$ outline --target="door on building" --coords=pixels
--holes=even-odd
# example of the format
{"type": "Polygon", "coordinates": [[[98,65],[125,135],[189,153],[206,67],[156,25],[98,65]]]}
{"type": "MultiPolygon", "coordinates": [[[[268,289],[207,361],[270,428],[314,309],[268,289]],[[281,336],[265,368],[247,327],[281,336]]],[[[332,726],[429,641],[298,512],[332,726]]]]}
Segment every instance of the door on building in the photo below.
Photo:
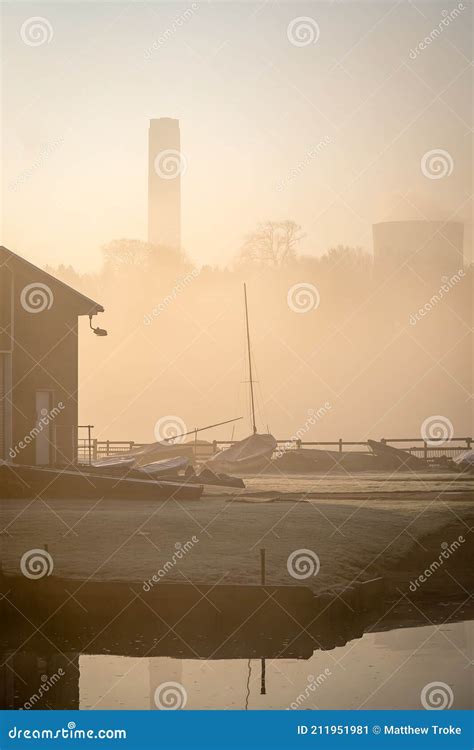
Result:
{"type": "Polygon", "coordinates": [[[53,445],[52,426],[49,417],[52,407],[52,395],[51,391],[43,390],[38,390],[36,393],[36,425],[37,431],[35,443],[36,449],[36,456],[35,461],[36,465],[51,465],[53,456],[53,445]]]}
{"type": "Polygon", "coordinates": [[[6,380],[5,373],[6,369],[5,362],[6,355],[0,353],[0,460],[6,459],[6,389],[6,380]]]}

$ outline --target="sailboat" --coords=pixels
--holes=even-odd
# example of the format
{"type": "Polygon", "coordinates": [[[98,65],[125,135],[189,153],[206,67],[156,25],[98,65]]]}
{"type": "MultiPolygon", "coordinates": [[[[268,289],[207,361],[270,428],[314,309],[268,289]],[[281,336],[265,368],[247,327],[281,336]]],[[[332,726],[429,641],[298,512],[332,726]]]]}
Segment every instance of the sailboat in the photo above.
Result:
{"type": "Polygon", "coordinates": [[[254,383],[252,375],[252,363],[248,308],[246,284],[244,284],[245,317],[247,346],[252,424],[252,434],[242,440],[235,442],[228,448],[216,453],[207,463],[215,471],[233,474],[238,473],[246,473],[258,471],[266,467],[271,459],[274,451],[277,446],[277,442],[273,435],[266,433],[258,433],[256,424],[254,391],[253,387],[254,383]]]}

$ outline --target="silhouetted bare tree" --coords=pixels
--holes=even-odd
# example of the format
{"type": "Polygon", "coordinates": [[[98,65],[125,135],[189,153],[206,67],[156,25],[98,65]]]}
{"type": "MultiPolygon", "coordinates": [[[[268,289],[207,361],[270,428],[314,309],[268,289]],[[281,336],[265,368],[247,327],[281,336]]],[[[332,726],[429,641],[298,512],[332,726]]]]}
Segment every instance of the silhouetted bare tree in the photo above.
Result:
{"type": "Polygon", "coordinates": [[[258,225],[256,230],[247,235],[239,257],[239,262],[254,262],[271,267],[279,267],[293,261],[296,257],[297,245],[304,235],[301,231],[301,227],[295,221],[287,220],[282,222],[267,221],[258,225]]]}

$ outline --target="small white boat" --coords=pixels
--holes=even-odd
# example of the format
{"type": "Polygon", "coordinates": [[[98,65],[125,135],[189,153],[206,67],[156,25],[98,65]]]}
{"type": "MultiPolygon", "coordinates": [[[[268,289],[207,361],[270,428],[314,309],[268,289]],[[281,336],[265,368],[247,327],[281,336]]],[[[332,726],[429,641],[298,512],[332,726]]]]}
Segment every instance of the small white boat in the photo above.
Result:
{"type": "Polygon", "coordinates": [[[254,382],[252,375],[252,361],[246,283],[244,285],[245,319],[246,326],[247,348],[249,375],[250,398],[253,433],[246,438],[231,444],[229,448],[224,449],[210,458],[207,464],[213,471],[232,474],[259,471],[268,465],[277,446],[277,440],[270,434],[261,434],[257,432],[256,421],[254,392],[253,388],[254,382]]]}
{"type": "Polygon", "coordinates": [[[131,456],[127,453],[122,456],[118,454],[94,461],[91,465],[93,468],[108,469],[120,468],[124,469],[131,468],[135,464],[136,458],[131,456]]]}

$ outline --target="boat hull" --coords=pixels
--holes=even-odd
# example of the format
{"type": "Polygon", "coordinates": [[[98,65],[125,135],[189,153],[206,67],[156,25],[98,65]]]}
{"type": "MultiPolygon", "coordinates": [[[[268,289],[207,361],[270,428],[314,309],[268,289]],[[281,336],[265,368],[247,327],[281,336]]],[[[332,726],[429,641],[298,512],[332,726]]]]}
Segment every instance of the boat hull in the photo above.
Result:
{"type": "Polygon", "coordinates": [[[195,500],[201,497],[203,490],[202,485],[189,485],[184,483],[132,478],[85,471],[5,465],[0,467],[0,489],[3,497],[37,497],[60,499],[77,499],[88,498],[92,499],[111,498],[134,500],[166,500],[170,499],[183,500],[195,500]]]}

